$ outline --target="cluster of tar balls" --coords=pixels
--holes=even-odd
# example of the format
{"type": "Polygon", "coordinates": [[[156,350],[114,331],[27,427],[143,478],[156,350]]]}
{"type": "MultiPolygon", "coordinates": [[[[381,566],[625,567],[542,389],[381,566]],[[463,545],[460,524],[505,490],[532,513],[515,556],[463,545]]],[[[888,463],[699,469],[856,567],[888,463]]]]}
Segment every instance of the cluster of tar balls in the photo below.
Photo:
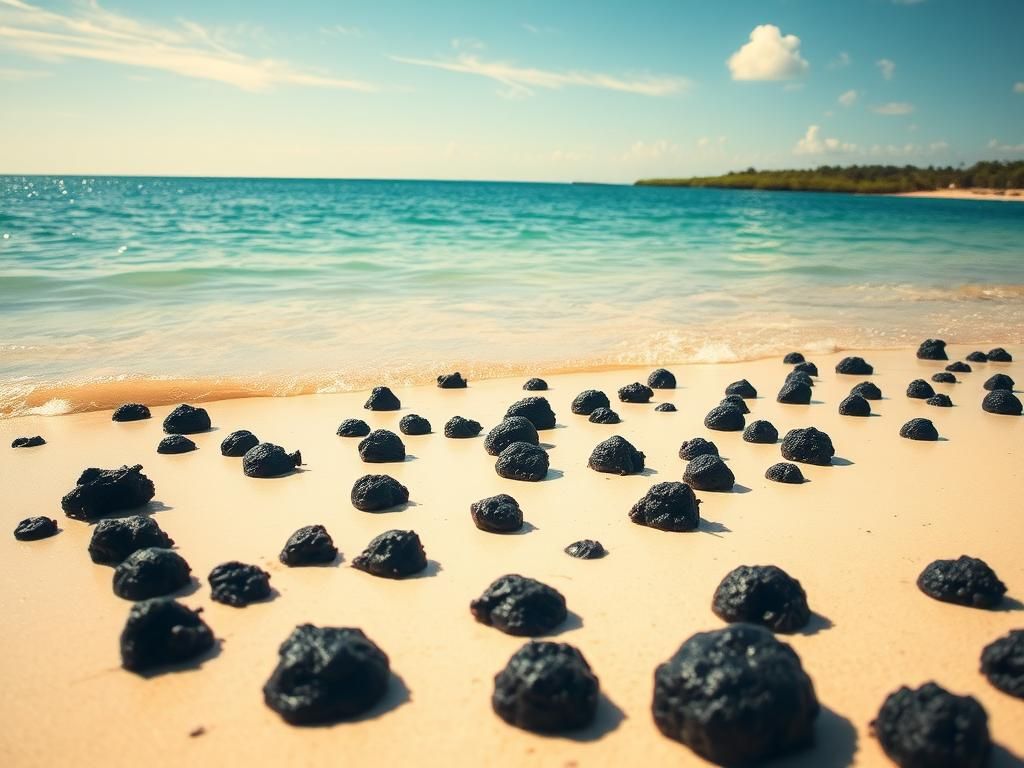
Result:
{"type": "MultiPolygon", "coordinates": [[[[794,650],[773,635],[806,629],[813,618],[801,583],[776,566],[740,566],[726,575],[712,596],[712,611],[730,625],[693,636],[656,670],[652,712],[658,729],[713,762],[730,765],[763,761],[810,745],[819,706],[812,683],[794,650]]],[[[200,614],[167,596],[191,584],[191,569],[152,517],[99,520],[88,547],[92,561],[114,567],[113,592],[134,602],[120,641],[123,667],[140,673],[201,659],[217,641],[200,614]]],[[[291,724],[328,723],[355,717],[377,706],[388,693],[391,677],[389,657],[359,629],[299,625],[279,648],[279,662],[264,687],[265,703],[291,724]]],[[[569,644],[532,640],[518,650],[495,677],[492,704],[498,716],[514,726],[541,733],[581,730],[595,722],[600,702],[599,681],[581,652],[569,644]]],[[[898,765],[983,765],[991,748],[986,714],[979,702],[929,683],[916,689],[901,688],[888,696],[870,727],[886,752],[898,765]]],[[[683,483],[657,483],[631,508],[631,521],[670,532],[695,530],[701,522],[694,490],[730,491],[735,479],[712,442],[696,437],[683,443],[679,456],[688,461],[683,483]]],[[[551,586],[515,573],[496,579],[469,607],[476,620],[510,635],[536,637],[555,631],[569,616],[564,596],[551,586]]],[[[501,477],[538,480],[549,468],[537,431],[554,427],[555,416],[544,397],[529,397],[514,404],[484,441],[501,477]]],[[[137,465],[113,470],[87,469],[61,503],[68,518],[90,521],[150,502],[154,486],[137,465]]],[[[964,556],[930,563],[916,581],[922,592],[938,600],[978,608],[997,608],[1007,589],[984,560],[964,556]]],[[[352,566],[383,578],[405,578],[428,568],[425,552],[416,532],[390,530],[373,539],[352,566]]],[[[294,471],[302,459],[241,429],[223,440],[222,455],[243,457],[243,472],[253,477],[275,477],[294,471]]],[[[208,576],[213,600],[238,607],[270,597],[269,574],[253,565],[230,561],[215,567],[208,576]]],[[[1024,699],[1024,630],[1015,630],[984,648],[980,667],[993,686],[1024,699]]],[[[758,396],[753,386],[744,379],[727,386],[726,397],[704,421],[709,429],[742,430],[748,443],[776,443],[779,432],[766,420],[745,425],[746,399],[758,396]]],[[[279,559],[288,566],[327,564],[339,553],[323,525],[301,527],[286,542],[279,559]]],[[[365,462],[404,461],[404,446],[398,436],[351,418],[340,425],[338,435],[363,438],[358,451],[365,462]]],[[[409,490],[388,475],[365,475],[355,482],[350,497],[355,508],[372,513],[408,502],[409,490]]],[[[469,512],[478,529],[495,533],[517,532],[525,524],[519,503],[507,493],[473,502],[469,512]]],[[[645,455],[618,435],[597,445],[588,463],[595,471],[629,475],[643,470],[645,455]]],[[[168,415],[158,452],[171,453],[196,449],[183,435],[211,428],[206,410],[183,405],[168,415]]],[[[830,464],[835,451],[826,433],[809,428],[788,432],[781,447],[785,458],[808,464],[830,464]]],[[[795,366],[778,397],[781,402],[803,402],[818,370],[795,352],[785,358],[795,366]]],[[[618,423],[605,393],[589,389],[574,399],[572,410],[600,423],[618,423]]],[[[1000,373],[987,380],[985,411],[1012,413],[1013,380],[1000,373]],[[1000,410],[987,407],[990,394],[999,392],[1000,410]]],[[[675,376],[661,368],[644,385],[633,383],[618,391],[621,402],[649,402],[655,388],[675,388],[675,376]]],[[[869,415],[868,400],[882,397],[876,386],[863,381],[839,407],[843,415],[869,415]]],[[[21,521],[14,534],[21,540],[43,539],[58,532],[56,520],[42,517],[21,521]]],[[[456,416],[445,425],[445,436],[457,439],[479,435],[481,424],[456,416]]],[[[586,560],[607,554],[600,542],[585,539],[566,546],[566,553],[586,560]]],[[[769,468],[767,478],[782,482],[803,482],[797,465],[780,463],[769,468]]],[[[401,405],[388,388],[378,387],[365,407],[393,411],[401,405]]],[[[129,403],[114,412],[115,422],[150,418],[147,406],[129,403]]],[[[866,376],[874,371],[862,358],[846,358],[836,367],[838,372],[866,376]]],[[[428,420],[412,414],[401,420],[405,435],[431,432],[428,420]]],[[[928,339],[917,353],[923,359],[945,359],[944,342],[928,339]]],[[[935,398],[929,383],[916,379],[908,388],[908,397],[935,398]]],[[[945,384],[971,367],[956,362],[932,379],[945,384]]],[[[457,373],[437,379],[442,388],[465,388],[466,381],[457,373]]],[[[1003,349],[967,357],[973,361],[1010,359],[1003,349]]],[[[46,442],[39,437],[15,440],[15,447],[34,447],[46,442]]],[[[902,435],[920,440],[921,424],[901,430],[902,435]]],[[[524,389],[546,390],[543,380],[530,379],[524,389]]]]}

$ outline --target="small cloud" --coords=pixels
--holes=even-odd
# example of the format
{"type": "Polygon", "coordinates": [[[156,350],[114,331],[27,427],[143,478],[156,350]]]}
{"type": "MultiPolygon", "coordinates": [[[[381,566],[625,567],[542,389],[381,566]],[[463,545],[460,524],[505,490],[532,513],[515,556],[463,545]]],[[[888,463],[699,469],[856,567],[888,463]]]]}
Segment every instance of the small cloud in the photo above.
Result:
{"type": "Polygon", "coordinates": [[[856,144],[841,141],[834,138],[821,138],[819,125],[810,125],[803,138],[799,139],[793,150],[794,154],[810,155],[850,153],[856,150],[856,144]]]}
{"type": "Polygon", "coordinates": [[[727,64],[734,80],[745,81],[773,81],[792,79],[808,72],[809,64],[800,54],[800,39],[792,34],[783,36],[778,26],[765,24],[754,28],[745,44],[729,58],[727,64]]]}
{"type": "Polygon", "coordinates": [[[486,47],[483,42],[475,38],[453,38],[451,41],[451,47],[456,50],[482,50],[486,47]]]}
{"type": "Polygon", "coordinates": [[[629,162],[658,160],[679,155],[680,149],[677,145],[665,139],[661,139],[653,142],[637,141],[623,154],[622,161],[629,162]]]}
{"type": "Polygon", "coordinates": [[[848,67],[852,62],[850,55],[845,51],[841,51],[837,57],[829,62],[827,66],[830,69],[839,69],[848,67]]]}
{"type": "Polygon", "coordinates": [[[42,78],[50,77],[52,73],[40,70],[30,70],[11,68],[0,68],[0,81],[9,82],[22,82],[36,80],[42,78]]]}
{"type": "Polygon", "coordinates": [[[988,142],[988,148],[1000,153],[1013,154],[1019,154],[1024,153],[1024,143],[1015,144],[1015,145],[1000,142],[1000,141],[994,138],[988,142]]]}
{"type": "Polygon", "coordinates": [[[362,31],[359,27],[353,26],[347,26],[339,24],[321,28],[321,32],[330,36],[351,37],[362,37],[362,31]]]}
{"type": "Polygon", "coordinates": [[[910,114],[914,112],[914,108],[913,104],[906,102],[889,102],[884,104],[878,105],[871,109],[877,114],[889,116],[900,116],[910,114]]]}
{"type": "Polygon", "coordinates": [[[876,61],[876,65],[879,69],[882,75],[885,80],[890,80],[893,78],[895,69],[895,62],[887,58],[883,58],[876,61]]]}
{"type": "Polygon", "coordinates": [[[691,83],[685,78],[673,76],[648,75],[636,77],[623,77],[596,72],[574,71],[553,71],[521,66],[503,62],[485,61],[474,55],[463,53],[454,60],[430,60],[393,56],[392,60],[412,65],[474,75],[491,79],[506,87],[502,94],[509,97],[531,96],[534,88],[558,90],[565,87],[585,87],[624,92],[648,96],[663,96],[685,91],[691,83]]]}
{"type": "Polygon", "coordinates": [[[858,92],[852,89],[844,92],[838,98],[838,102],[845,107],[850,107],[855,103],[858,97],[858,92]]]}
{"type": "Polygon", "coordinates": [[[1024,81],[1016,82],[1013,87],[1013,93],[1019,93],[1024,94],[1024,81]]]}
{"type": "Polygon", "coordinates": [[[699,148],[705,148],[713,146],[723,147],[727,140],[727,136],[721,135],[714,139],[707,137],[700,137],[696,143],[699,148]]]}
{"type": "Polygon", "coordinates": [[[554,33],[556,31],[554,28],[545,26],[540,26],[525,22],[522,22],[521,27],[528,32],[534,35],[545,35],[554,33]]]}
{"type": "Polygon", "coordinates": [[[949,147],[948,143],[944,141],[936,141],[929,144],[929,150],[933,152],[942,152],[948,149],[949,147]]]}

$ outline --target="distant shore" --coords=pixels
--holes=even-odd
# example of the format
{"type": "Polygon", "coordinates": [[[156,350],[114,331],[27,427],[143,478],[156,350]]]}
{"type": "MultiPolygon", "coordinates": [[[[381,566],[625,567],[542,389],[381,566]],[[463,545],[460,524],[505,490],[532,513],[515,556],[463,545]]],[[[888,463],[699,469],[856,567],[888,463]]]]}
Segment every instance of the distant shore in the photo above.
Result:
{"type": "Polygon", "coordinates": [[[981,200],[988,200],[1008,202],[1024,202],[1024,189],[996,189],[975,187],[973,188],[951,189],[941,189],[898,193],[894,193],[887,196],[945,199],[981,200]]]}

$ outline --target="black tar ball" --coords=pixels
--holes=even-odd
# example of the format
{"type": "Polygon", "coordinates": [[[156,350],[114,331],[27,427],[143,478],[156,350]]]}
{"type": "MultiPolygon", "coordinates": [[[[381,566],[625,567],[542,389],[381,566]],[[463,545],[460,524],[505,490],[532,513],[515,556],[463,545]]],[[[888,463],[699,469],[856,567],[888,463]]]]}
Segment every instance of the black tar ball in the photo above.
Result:
{"type": "Polygon", "coordinates": [[[169,413],[163,422],[163,429],[166,434],[193,434],[209,430],[211,426],[211,420],[206,410],[200,407],[196,407],[186,404],[181,404],[169,413]]]}

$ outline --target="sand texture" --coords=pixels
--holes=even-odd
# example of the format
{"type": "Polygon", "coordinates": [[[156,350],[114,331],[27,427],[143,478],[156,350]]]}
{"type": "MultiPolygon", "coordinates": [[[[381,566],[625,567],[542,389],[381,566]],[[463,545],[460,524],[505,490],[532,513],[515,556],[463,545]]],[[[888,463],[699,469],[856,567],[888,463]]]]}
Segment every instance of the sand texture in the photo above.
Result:
{"type": "MultiPolygon", "coordinates": [[[[1024,381],[1024,364],[978,364],[956,384],[936,384],[958,407],[941,409],[903,396],[908,383],[944,367],[904,351],[865,352],[884,395],[870,418],[840,417],[837,404],[861,378],[832,372],[841,354],[809,355],[822,372],[810,406],[780,405],[773,399],[789,368],[778,361],[673,366],[680,388],[656,391],[652,404],[619,404],[614,392],[623,385],[646,378],[650,368],[549,376],[548,393],[523,393],[520,380],[470,381],[469,389],[397,388],[403,410],[377,414],[362,409],[366,392],[207,403],[215,430],[192,436],[200,450],[177,456],[155,452],[168,406],[154,407],[151,421],[112,423],[109,411],[0,421],[0,485],[4,493],[0,606],[4,624],[0,671],[0,764],[7,765],[538,765],[702,765],[692,751],[658,733],[650,713],[653,670],[694,632],[723,626],[709,606],[720,578],[739,564],[777,564],[802,582],[815,615],[808,631],[784,638],[798,651],[822,701],[815,748],[776,764],[828,767],[887,763],[868,726],[888,692],[933,679],[954,692],[973,694],[988,710],[997,766],[1014,765],[1024,753],[1024,703],[993,688],[978,671],[982,646],[1024,623],[1021,499],[1024,488],[1024,419],[982,412],[983,381],[997,371],[1024,381]],[[92,526],[63,517],[59,500],[87,466],[112,467],[140,462],[157,487],[149,507],[199,580],[180,599],[203,612],[221,645],[199,664],[150,678],[121,670],[117,639],[131,604],[111,593],[111,568],[93,564],[86,553],[92,526]],[[571,615],[556,639],[576,645],[593,665],[604,695],[594,727],[567,737],[542,737],[509,727],[490,710],[493,678],[523,641],[473,621],[467,605],[496,577],[508,572],[539,578],[565,594],[571,615]],[[296,623],[361,627],[389,656],[394,674],[388,699],[359,721],[312,728],[290,727],[263,704],[261,689],[277,660],[276,650],[296,623]],[[765,469],[781,459],[779,445],[747,444],[738,433],[711,433],[701,424],[729,382],[747,377],[760,392],[746,420],[769,419],[780,431],[813,425],[830,433],[837,451],[832,467],[801,465],[809,483],[792,487],[764,480],[765,469]],[[713,438],[737,478],[734,493],[700,492],[702,528],[694,533],[668,533],[633,525],[626,513],[653,483],[682,478],[679,443],[696,435],[713,438]],[[515,482],[497,477],[482,440],[510,403],[528,394],[546,394],[557,414],[558,428],[540,433],[550,451],[551,471],[542,483],[515,482]],[[928,562],[964,554],[984,558],[1009,587],[1003,610],[987,611],[940,603],[919,593],[914,580],[928,562]],[[392,582],[354,570],[349,564],[371,538],[390,528],[414,529],[421,536],[431,565],[420,578],[392,582]],[[435,432],[404,439],[409,456],[403,464],[363,465],[353,440],[334,435],[340,420],[353,416],[393,431],[408,412],[428,417],[435,432]],[[305,465],[294,475],[264,481],[243,476],[240,460],[220,456],[219,441],[241,427],[303,455],[305,465]],[[271,572],[274,599],[239,610],[210,601],[207,574],[214,565],[232,559],[259,564],[271,572]],[[302,525],[324,523],[344,557],[329,567],[287,568],[276,559],[287,537],[302,525]],[[389,472],[411,490],[407,508],[376,514],[354,510],[348,496],[356,477],[389,472]],[[469,503],[504,491],[519,500],[528,526],[517,536],[482,533],[470,522],[469,503]],[[627,477],[598,474],[585,466],[593,445],[619,433],[647,454],[647,472],[627,477]],[[606,391],[624,421],[606,427],[570,413],[569,402],[588,387],[606,391]],[[63,531],[49,540],[18,543],[10,533],[19,519],[38,514],[57,518],[63,531]],[[899,427],[915,415],[933,419],[943,439],[931,444],[900,439],[899,427]],[[598,538],[610,552],[604,560],[580,561],[563,554],[563,547],[579,538],[598,538]],[[455,414],[481,421],[486,432],[470,440],[445,439],[442,426],[455,414]],[[14,436],[36,434],[48,439],[43,448],[7,449],[14,436]],[[676,413],[654,412],[666,400],[679,407],[676,413]]],[[[953,345],[951,360],[971,350],[953,345]]]]}
{"type": "Polygon", "coordinates": [[[968,189],[949,189],[927,190],[903,193],[898,193],[892,196],[923,198],[973,200],[987,200],[1017,202],[1024,202],[1024,190],[1012,189],[966,188],[968,189]]]}

